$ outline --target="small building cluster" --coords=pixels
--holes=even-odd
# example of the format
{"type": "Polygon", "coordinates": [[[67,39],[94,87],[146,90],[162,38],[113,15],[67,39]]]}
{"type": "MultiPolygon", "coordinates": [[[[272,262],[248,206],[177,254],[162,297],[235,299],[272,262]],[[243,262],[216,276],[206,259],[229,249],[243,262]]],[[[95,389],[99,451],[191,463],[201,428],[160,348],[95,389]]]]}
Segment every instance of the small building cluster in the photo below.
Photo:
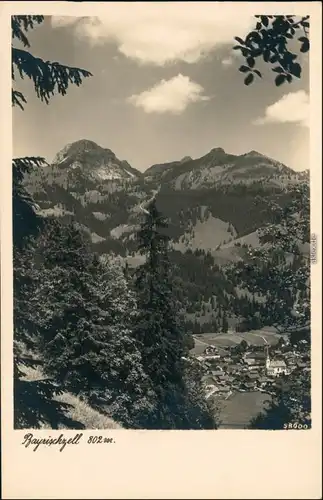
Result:
{"type": "Polygon", "coordinates": [[[213,345],[206,347],[203,355],[196,357],[202,364],[205,370],[205,375],[203,379],[207,398],[216,395],[228,397],[232,392],[237,391],[243,392],[254,391],[270,392],[271,388],[275,385],[275,381],[278,377],[290,375],[295,369],[299,369],[310,370],[310,358],[305,349],[304,352],[299,352],[287,341],[281,342],[275,346],[268,346],[262,347],[249,345],[245,352],[240,352],[236,349],[223,348],[219,349],[213,345]]]}

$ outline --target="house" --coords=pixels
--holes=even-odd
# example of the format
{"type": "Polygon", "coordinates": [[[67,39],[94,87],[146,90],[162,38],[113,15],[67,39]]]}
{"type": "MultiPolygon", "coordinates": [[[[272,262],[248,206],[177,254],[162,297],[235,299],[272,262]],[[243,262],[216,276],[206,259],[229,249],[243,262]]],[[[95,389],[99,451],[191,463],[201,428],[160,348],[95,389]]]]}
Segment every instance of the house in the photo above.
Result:
{"type": "Polygon", "coordinates": [[[212,375],[204,375],[206,376],[202,377],[202,381],[204,385],[208,386],[209,385],[213,385],[211,384],[215,385],[216,383],[216,381],[212,375]]]}
{"type": "Polygon", "coordinates": [[[225,386],[225,381],[224,381],[220,379],[218,379],[217,384],[217,385],[219,388],[225,386]]]}
{"type": "Polygon", "coordinates": [[[205,397],[207,398],[205,399],[209,399],[212,395],[213,397],[217,392],[218,394],[219,390],[216,386],[212,386],[211,388],[207,389],[205,397]]]}
{"type": "Polygon", "coordinates": [[[245,364],[246,364],[249,370],[257,370],[262,368],[266,365],[265,364],[263,360],[259,360],[255,358],[246,358],[245,360],[245,364]]]}
{"type": "Polygon", "coordinates": [[[287,368],[285,361],[281,360],[269,360],[266,366],[266,372],[268,376],[277,376],[283,374],[288,374],[289,370],[287,368]]]}
{"type": "Polygon", "coordinates": [[[252,372],[258,372],[265,367],[262,365],[260,365],[256,364],[258,365],[253,365],[249,366],[249,371],[252,372]]]}
{"type": "Polygon", "coordinates": [[[208,355],[217,354],[218,354],[218,349],[213,345],[208,345],[210,346],[206,347],[204,353],[208,355]]]}
{"type": "Polygon", "coordinates": [[[216,381],[213,377],[209,376],[203,378],[204,387],[206,394],[207,399],[209,397],[213,394],[220,391],[216,381]]]}
{"type": "Polygon", "coordinates": [[[241,382],[240,387],[242,389],[247,390],[251,390],[255,389],[255,382],[241,382]]]}
{"type": "Polygon", "coordinates": [[[225,386],[217,388],[219,389],[219,392],[226,393],[230,392],[231,389],[229,388],[231,387],[225,386]]]}
{"type": "Polygon", "coordinates": [[[204,356],[204,359],[208,361],[213,360],[219,359],[220,357],[220,355],[215,353],[213,354],[208,354],[204,356]]]}
{"type": "Polygon", "coordinates": [[[262,388],[266,386],[270,380],[266,377],[260,377],[257,381],[257,386],[262,388]]]}
{"type": "Polygon", "coordinates": [[[225,368],[226,368],[226,364],[224,363],[217,363],[217,369],[222,370],[225,368]]]}
{"type": "Polygon", "coordinates": [[[265,353],[263,352],[255,351],[257,352],[249,352],[245,354],[244,359],[247,364],[255,363],[258,364],[265,363],[266,357],[265,353]]]}
{"type": "Polygon", "coordinates": [[[266,352],[266,374],[269,376],[273,376],[275,377],[280,375],[285,374],[285,375],[290,373],[284,360],[271,360],[269,356],[268,346],[266,352]]]}

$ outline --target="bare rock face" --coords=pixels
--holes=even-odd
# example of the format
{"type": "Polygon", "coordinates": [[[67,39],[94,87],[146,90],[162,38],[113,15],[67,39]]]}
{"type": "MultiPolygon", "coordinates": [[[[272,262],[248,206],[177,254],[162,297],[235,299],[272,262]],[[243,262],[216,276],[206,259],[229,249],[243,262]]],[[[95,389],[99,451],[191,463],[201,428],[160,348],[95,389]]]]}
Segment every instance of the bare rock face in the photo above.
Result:
{"type": "Polygon", "coordinates": [[[104,181],[108,180],[132,178],[140,175],[140,173],[134,169],[125,161],[120,161],[110,149],[99,147],[95,142],[88,140],[79,140],[66,146],[60,151],[56,155],[52,163],[52,167],[58,167],[67,171],[77,169],[85,175],[89,175],[90,178],[104,181]]]}

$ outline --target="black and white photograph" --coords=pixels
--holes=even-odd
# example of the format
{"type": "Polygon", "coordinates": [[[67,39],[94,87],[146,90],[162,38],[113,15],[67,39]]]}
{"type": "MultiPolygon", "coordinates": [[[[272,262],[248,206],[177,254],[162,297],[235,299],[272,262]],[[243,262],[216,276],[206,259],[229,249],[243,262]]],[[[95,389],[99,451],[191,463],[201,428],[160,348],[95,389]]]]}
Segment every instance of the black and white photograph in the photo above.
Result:
{"type": "Polygon", "coordinates": [[[312,428],[311,379],[311,266],[316,264],[316,234],[310,230],[310,88],[311,15],[269,15],[265,12],[222,10],[215,1],[200,5],[196,2],[107,2],[101,17],[41,15],[20,14],[11,16],[13,156],[12,169],[14,429],[42,430],[304,430],[312,428]]]}

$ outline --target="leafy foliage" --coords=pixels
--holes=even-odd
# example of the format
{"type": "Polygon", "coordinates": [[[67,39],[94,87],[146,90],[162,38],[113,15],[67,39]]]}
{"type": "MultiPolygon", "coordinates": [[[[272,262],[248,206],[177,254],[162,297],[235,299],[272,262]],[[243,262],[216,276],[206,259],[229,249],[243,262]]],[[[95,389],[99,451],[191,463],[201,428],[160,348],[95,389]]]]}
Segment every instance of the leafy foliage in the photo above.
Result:
{"type": "Polygon", "coordinates": [[[298,20],[297,16],[289,15],[284,16],[280,15],[274,16],[258,15],[255,28],[248,34],[244,40],[238,36],[234,39],[240,44],[235,46],[233,50],[240,50],[242,55],[245,58],[246,64],[239,67],[239,71],[246,75],[244,81],[245,85],[250,85],[256,77],[262,78],[261,72],[255,68],[256,60],[261,57],[265,63],[269,63],[273,65],[272,70],[276,74],[275,81],[275,85],[279,86],[286,82],[291,83],[294,78],[301,78],[302,68],[299,62],[297,62],[298,56],[289,49],[289,41],[294,41],[296,38],[300,45],[299,49],[301,53],[306,53],[310,50],[309,31],[310,24],[309,16],[305,16],[298,20]]]}

